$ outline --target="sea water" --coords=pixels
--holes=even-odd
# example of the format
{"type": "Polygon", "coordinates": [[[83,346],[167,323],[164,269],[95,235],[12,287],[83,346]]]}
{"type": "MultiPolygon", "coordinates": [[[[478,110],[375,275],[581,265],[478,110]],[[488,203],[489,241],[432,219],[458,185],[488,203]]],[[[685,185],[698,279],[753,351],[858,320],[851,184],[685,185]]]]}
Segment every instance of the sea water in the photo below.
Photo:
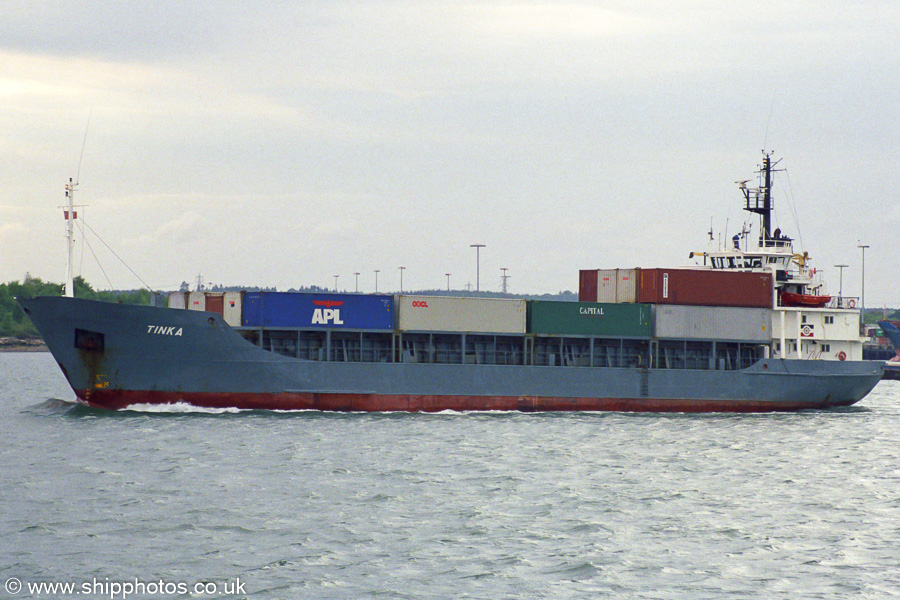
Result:
{"type": "Polygon", "coordinates": [[[0,578],[6,598],[441,598],[598,598],[647,599],[900,598],[900,382],[884,381],[854,408],[779,414],[681,414],[555,413],[330,414],[314,412],[214,411],[181,406],[111,412],[80,407],[49,353],[0,353],[0,511],[0,578]]]}

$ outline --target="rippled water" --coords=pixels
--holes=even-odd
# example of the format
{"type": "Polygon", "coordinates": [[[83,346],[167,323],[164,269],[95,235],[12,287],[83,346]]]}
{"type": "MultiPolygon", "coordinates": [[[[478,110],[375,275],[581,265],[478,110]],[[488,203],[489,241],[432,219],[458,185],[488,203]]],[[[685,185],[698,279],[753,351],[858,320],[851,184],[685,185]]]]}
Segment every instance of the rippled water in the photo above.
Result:
{"type": "Polygon", "coordinates": [[[900,382],[882,381],[870,396],[851,409],[753,415],[520,414],[347,414],[191,411],[189,407],[113,413],[78,407],[50,355],[0,353],[0,402],[2,406],[0,580],[15,578],[24,585],[17,598],[52,597],[27,591],[33,582],[101,582],[82,598],[110,598],[113,582],[159,581],[189,585],[211,581],[220,595],[135,593],[115,597],[346,598],[900,598],[900,382]],[[220,593],[239,582],[238,593],[220,593]]]}

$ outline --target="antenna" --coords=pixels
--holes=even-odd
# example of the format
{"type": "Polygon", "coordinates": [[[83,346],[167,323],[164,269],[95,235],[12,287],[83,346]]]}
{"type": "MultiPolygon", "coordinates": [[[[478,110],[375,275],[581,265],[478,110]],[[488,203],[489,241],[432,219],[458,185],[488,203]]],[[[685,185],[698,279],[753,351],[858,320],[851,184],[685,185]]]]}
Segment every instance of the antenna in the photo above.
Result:
{"type": "Polygon", "coordinates": [[[92,108],[91,106],[89,113],[84,135],[78,166],[76,174],[75,182],[76,186],[80,181],[80,171],[82,164],[87,135],[91,117],[92,112],[92,108]]]}
{"type": "Polygon", "coordinates": [[[771,122],[772,116],[774,110],[775,98],[775,93],[773,93],[772,101],[770,106],[770,110],[767,119],[764,138],[764,143],[763,148],[767,147],[767,143],[769,127],[771,122]]]}

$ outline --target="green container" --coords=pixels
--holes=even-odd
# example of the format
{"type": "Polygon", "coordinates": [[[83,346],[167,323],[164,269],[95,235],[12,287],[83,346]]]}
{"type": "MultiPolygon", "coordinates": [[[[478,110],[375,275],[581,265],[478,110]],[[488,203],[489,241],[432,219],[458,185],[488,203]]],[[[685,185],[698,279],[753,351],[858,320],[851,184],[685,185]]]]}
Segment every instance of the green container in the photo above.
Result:
{"type": "Polygon", "coordinates": [[[531,333],[550,335],[570,335],[647,338],[651,336],[651,308],[649,304],[618,303],[595,303],[556,301],[534,301],[527,302],[527,331],[531,333]]]}

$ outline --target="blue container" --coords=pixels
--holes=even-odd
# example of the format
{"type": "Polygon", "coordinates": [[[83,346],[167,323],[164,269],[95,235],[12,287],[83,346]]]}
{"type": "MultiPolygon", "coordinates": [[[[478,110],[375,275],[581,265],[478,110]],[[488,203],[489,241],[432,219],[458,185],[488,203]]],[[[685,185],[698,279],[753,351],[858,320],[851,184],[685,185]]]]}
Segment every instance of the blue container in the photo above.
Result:
{"type": "Polygon", "coordinates": [[[394,326],[394,316],[393,295],[338,294],[317,294],[290,292],[261,292],[245,292],[242,324],[247,327],[319,328],[377,330],[392,330],[394,326]]]}

